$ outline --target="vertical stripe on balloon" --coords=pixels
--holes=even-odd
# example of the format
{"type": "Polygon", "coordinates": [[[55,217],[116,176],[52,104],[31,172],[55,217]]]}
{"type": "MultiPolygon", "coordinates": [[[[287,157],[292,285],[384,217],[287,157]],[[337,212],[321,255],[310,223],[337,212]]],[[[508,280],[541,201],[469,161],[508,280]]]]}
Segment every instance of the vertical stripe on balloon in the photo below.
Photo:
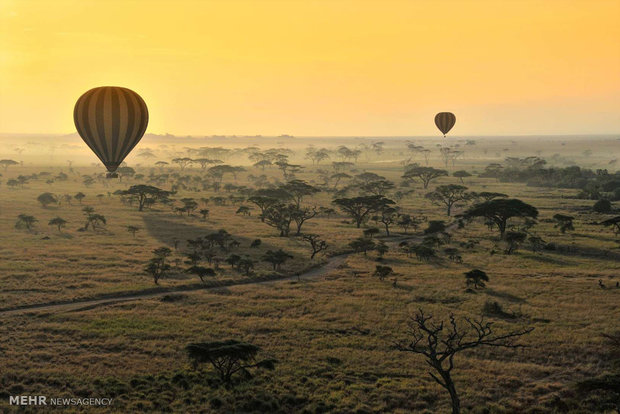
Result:
{"type": "Polygon", "coordinates": [[[101,87],[89,90],[79,98],[74,109],[74,119],[77,131],[85,142],[111,172],[117,169],[124,159],[137,144],[143,136],[148,124],[148,109],[141,97],[134,92],[126,88],[116,87],[101,87]]]}

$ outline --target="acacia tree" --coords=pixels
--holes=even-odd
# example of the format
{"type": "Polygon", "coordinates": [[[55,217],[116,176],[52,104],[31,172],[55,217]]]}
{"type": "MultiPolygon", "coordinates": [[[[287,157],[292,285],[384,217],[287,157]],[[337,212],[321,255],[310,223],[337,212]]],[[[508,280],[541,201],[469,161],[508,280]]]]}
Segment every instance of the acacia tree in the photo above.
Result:
{"type": "Polygon", "coordinates": [[[285,252],[281,249],[277,250],[278,251],[269,250],[263,255],[262,259],[268,263],[272,264],[274,271],[280,271],[281,265],[285,263],[288,259],[292,259],[293,256],[285,252]]]}
{"type": "Polygon", "coordinates": [[[398,216],[397,212],[398,212],[397,208],[386,205],[381,208],[379,212],[380,214],[372,217],[372,219],[382,223],[384,225],[386,236],[390,236],[390,226],[396,223],[398,216]]]}
{"type": "Polygon", "coordinates": [[[289,195],[289,196],[299,209],[302,200],[305,197],[320,192],[320,190],[308,184],[302,180],[291,180],[286,184],[281,186],[280,189],[289,195]]]}
{"type": "Polygon", "coordinates": [[[380,281],[383,281],[385,278],[394,273],[392,268],[389,266],[376,265],[375,272],[374,270],[373,276],[374,276],[378,277],[380,281]]]}
{"type": "Polygon", "coordinates": [[[472,194],[466,193],[467,187],[460,185],[450,184],[448,185],[442,185],[437,187],[434,191],[427,193],[425,197],[435,204],[438,205],[445,205],[447,214],[450,217],[452,208],[459,202],[469,200],[472,194]]]}
{"type": "Polygon", "coordinates": [[[619,235],[620,233],[620,216],[618,216],[604,221],[599,224],[606,226],[607,227],[612,227],[613,230],[615,235],[619,235]]]}
{"type": "Polygon", "coordinates": [[[203,283],[205,282],[204,278],[208,276],[209,277],[215,276],[216,275],[215,271],[211,268],[208,268],[200,266],[194,265],[187,269],[186,272],[189,273],[197,275],[203,283]]]}
{"type": "Polygon", "coordinates": [[[297,207],[293,212],[292,217],[296,224],[296,235],[301,235],[301,229],[303,225],[306,221],[311,219],[315,217],[318,213],[316,207],[308,208],[303,208],[297,207]]]}
{"type": "Polygon", "coordinates": [[[363,252],[365,256],[367,255],[367,251],[369,250],[373,250],[376,246],[375,242],[371,239],[363,237],[361,237],[356,239],[349,243],[349,246],[355,250],[357,252],[363,252]]]}
{"type": "Polygon", "coordinates": [[[501,334],[494,333],[493,323],[484,321],[482,317],[478,320],[465,318],[465,324],[458,325],[456,319],[451,313],[448,323],[441,322],[437,323],[432,322],[433,315],[426,315],[420,308],[418,313],[410,318],[408,325],[408,332],[409,338],[398,341],[395,345],[396,349],[400,351],[423,355],[427,363],[434,372],[429,372],[430,376],[442,387],[447,390],[450,396],[453,414],[460,414],[460,398],[451,375],[454,367],[454,357],[460,352],[483,346],[488,346],[506,348],[517,348],[525,346],[515,343],[516,339],[531,332],[535,328],[525,328],[501,334]]]}
{"type": "Polygon", "coordinates": [[[170,270],[170,265],[166,262],[166,258],[171,255],[171,250],[166,247],[161,247],[153,250],[154,257],[150,259],[150,260],[144,270],[153,277],[154,283],[157,285],[160,278],[164,277],[167,271],[170,270]]]}
{"type": "Polygon", "coordinates": [[[312,249],[311,257],[309,258],[313,259],[316,254],[327,249],[328,245],[326,241],[320,238],[320,236],[315,234],[305,234],[301,236],[303,240],[309,243],[312,249]]]}
{"type": "Polygon", "coordinates": [[[234,373],[242,372],[249,374],[249,369],[254,368],[261,368],[273,370],[277,361],[273,359],[256,360],[256,356],[262,349],[255,345],[235,340],[225,340],[227,341],[206,342],[189,344],[185,349],[195,369],[201,364],[209,362],[219,375],[221,380],[226,384],[230,384],[234,373]]]}
{"type": "Polygon", "coordinates": [[[256,205],[260,209],[260,213],[259,217],[263,223],[265,220],[265,213],[273,206],[283,202],[290,197],[290,194],[282,189],[260,189],[255,191],[253,195],[246,200],[256,205]]]}
{"type": "Polygon", "coordinates": [[[290,233],[290,226],[298,211],[296,205],[292,204],[284,205],[286,204],[277,204],[270,207],[264,214],[264,222],[280,231],[280,237],[288,237],[290,233]]]}
{"type": "Polygon", "coordinates": [[[538,210],[534,207],[517,199],[494,199],[473,206],[464,213],[463,217],[467,219],[472,219],[477,217],[481,217],[485,218],[496,225],[500,233],[500,238],[504,238],[507,222],[510,218],[519,217],[536,219],[538,216],[538,210]]]}
{"type": "Polygon", "coordinates": [[[474,284],[473,285],[475,289],[486,287],[484,283],[489,281],[487,274],[483,271],[478,269],[474,269],[465,273],[464,273],[466,281],[467,286],[474,284]]]}
{"type": "Polygon", "coordinates": [[[190,158],[186,157],[179,157],[181,158],[176,158],[172,159],[172,163],[177,164],[180,168],[182,172],[188,165],[189,165],[194,161],[190,158]]]}
{"type": "Polygon", "coordinates": [[[124,191],[120,194],[135,196],[138,202],[138,211],[143,211],[144,206],[148,203],[151,204],[156,201],[166,199],[171,193],[154,186],[141,184],[132,186],[127,190],[124,191]]]}
{"type": "Polygon", "coordinates": [[[26,230],[31,231],[33,227],[38,220],[33,216],[28,215],[24,214],[20,214],[19,216],[18,214],[18,219],[15,225],[15,228],[22,229],[20,228],[25,228],[26,230]]]}
{"type": "Polygon", "coordinates": [[[373,195],[369,196],[362,196],[351,198],[341,198],[331,201],[346,213],[351,216],[355,223],[357,228],[360,228],[362,223],[368,219],[369,215],[396,203],[394,201],[380,195],[373,195]]]}
{"type": "Polygon", "coordinates": [[[463,178],[471,177],[472,175],[468,172],[464,170],[458,170],[460,171],[455,171],[452,175],[455,177],[459,178],[461,184],[464,184],[463,178]]]}
{"type": "Polygon", "coordinates": [[[554,214],[553,218],[555,222],[554,228],[558,228],[563,235],[567,231],[573,231],[574,227],[573,223],[574,217],[566,215],[560,214],[554,214]]]}
{"type": "Polygon", "coordinates": [[[448,175],[447,171],[433,168],[434,167],[426,167],[415,165],[410,165],[412,166],[407,166],[404,175],[401,177],[407,180],[418,179],[422,182],[424,189],[427,189],[430,182],[435,179],[439,177],[448,175]]]}
{"type": "Polygon", "coordinates": [[[136,233],[140,230],[140,227],[132,225],[128,225],[130,226],[127,226],[127,231],[132,234],[133,237],[135,238],[136,233]]]}
{"type": "Polygon", "coordinates": [[[63,227],[66,225],[67,221],[60,217],[58,217],[51,219],[48,223],[48,225],[52,226],[56,226],[59,232],[61,232],[63,227]]]}
{"type": "Polygon", "coordinates": [[[4,169],[6,172],[9,166],[18,165],[19,163],[13,160],[7,159],[2,159],[4,160],[0,160],[0,164],[4,169]]]}
{"type": "Polygon", "coordinates": [[[79,192],[74,195],[75,200],[76,198],[80,204],[82,204],[82,200],[86,197],[84,193],[80,192],[79,192]]]}
{"type": "Polygon", "coordinates": [[[37,197],[37,201],[45,208],[46,208],[51,204],[57,204],[58,200],[54,194],[47,192],[41,194],[37,197]]]}

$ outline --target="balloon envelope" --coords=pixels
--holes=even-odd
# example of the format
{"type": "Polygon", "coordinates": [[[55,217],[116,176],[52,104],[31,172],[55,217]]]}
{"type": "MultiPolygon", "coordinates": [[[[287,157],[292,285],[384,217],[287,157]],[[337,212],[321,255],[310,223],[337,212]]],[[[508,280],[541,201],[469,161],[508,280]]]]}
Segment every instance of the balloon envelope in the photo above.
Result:
{"type": "Polygon", "coordinates": [[[452,128],[455,124],[456,118],[454,114],[449,112],[441,112],[435,115],[435,123],[438,128],[445,136],[452,128]]]}
{"type": "Polygon", "coordinates": [[[143,136],[148,123],[148,110],[144,101],[138,94],[127,88],[106,86],[92,89],[83,94],[76,103],[74,110],[74,123],[79,134],[86,143],[110,172],[114,172],[143,136]]]}

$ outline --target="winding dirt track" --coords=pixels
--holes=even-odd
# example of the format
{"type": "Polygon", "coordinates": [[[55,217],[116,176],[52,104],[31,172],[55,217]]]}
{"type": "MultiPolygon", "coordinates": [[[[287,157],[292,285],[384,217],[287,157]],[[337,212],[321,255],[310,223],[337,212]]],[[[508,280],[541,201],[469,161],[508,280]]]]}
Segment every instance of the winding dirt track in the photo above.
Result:
{"type": "Polygon", "coordinates": [[[237,286],[276,283],[287,280],[308,279],[316,279],[326,276],[340,265],[344,263],[346,258],[353,253],[350,253],[329,257],[327,263],[318,267],[309,270],[299,275],[288,275],[277,279],[250,281],[214,286],[194,286],[185,289],[165,290],[157,292],[147,292],[128,295],[109,296],[101,299],[87,299],[61,303],[50,303],[34,304],[12,309],[0,310],[0,315],[5,316],[20,314],[35,313],[56,313],[87,310],[100,306],[132,301],[161,297],[167,295],[172,295],[184,293],[206,291],[225,288],[231,288],[237,286]]]}
{"type": "MultiPolygon", "coordinates": [[[[354,253],[347,253],[330,257],[325,264],[311,269],[299,275],[289,275],[274,279],[264,280],[246,280],[234,283],[212,286],[193,285],[187,288],[161,290],[156,292],[148,291],[132,294],[122,293],[112,296],[107,296],[103,298],[92,298],[67,302],[46,303],[34,304],[12,308],[0,309],[0,316],[36,313],[56,313],[87,310],[101,306],[144,299],[148,299],[184,293],[206,291],[245,285],[254,285],[276,283],[288,280],[307,279],[317,279],[326,276],[345,262],[346,258],[354,253]]],[[[422,236],[404,236],[400,235],[381,238],[391,244],[406,240],[419,240],[422,236]]]]}

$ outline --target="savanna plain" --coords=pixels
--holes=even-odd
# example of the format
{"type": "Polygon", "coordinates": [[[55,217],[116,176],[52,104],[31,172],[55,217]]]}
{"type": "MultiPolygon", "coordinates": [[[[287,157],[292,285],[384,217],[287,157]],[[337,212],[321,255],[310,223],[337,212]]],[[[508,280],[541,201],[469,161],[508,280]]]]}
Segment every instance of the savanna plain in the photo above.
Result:
{"type": "Polygon", "coordinates": [[[458,412],[487,413],[618,412],[620,405],[620,173],[617,166],[620,142],[616,136],[574,137],[386,138],[212,137],[146,136],[111,179],[76,135],[57,137],[0,136],[0,412],[112,412],[427,413],[458,412]],[[9,395],[114,398],[111,407],[17,407],[9,405],[9,395]],[[452,354],[437,368],[432,350],[452,354]]]}

